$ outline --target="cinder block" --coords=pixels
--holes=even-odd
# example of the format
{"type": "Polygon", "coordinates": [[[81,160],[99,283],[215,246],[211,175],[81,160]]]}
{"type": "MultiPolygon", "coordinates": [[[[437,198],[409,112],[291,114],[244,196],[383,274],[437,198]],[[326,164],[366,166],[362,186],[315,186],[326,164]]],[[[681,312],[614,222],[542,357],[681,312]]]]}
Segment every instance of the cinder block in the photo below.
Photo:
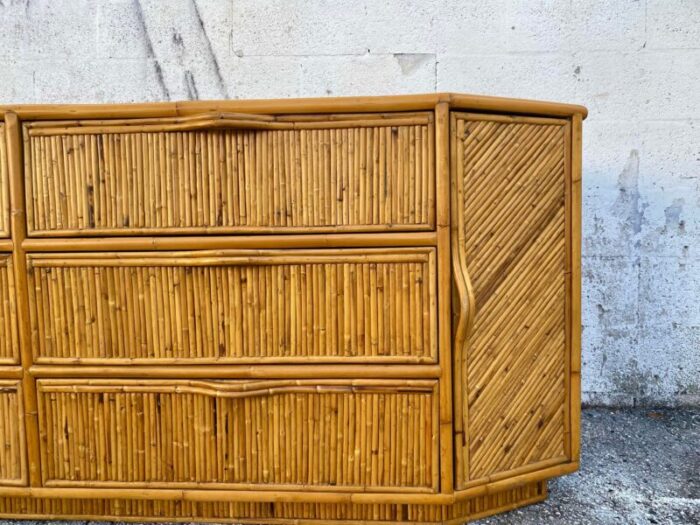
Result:
{"type": "Polygon", "coordinates": [[[632,405],[634,393],[630,387],[624,380],[626,371],[634,367],[630,362],[634,355],[629,350],[637,346],[638,336],[636,327],[602,330],[597,327],[584,326],[582,337],[582,397],[584,402],[593,402],[597,404],[621,404],[632,405]]]}
{"type": "Polygon", "coordinates": [[[35,97],[43,103],[86,103],[109,102],[131,102],[164,100],[164,95],[156,75],[154,62],[150,60],[113,60],[106,61],[101,60],[90,62],[76,62],[71,60],[38,62],[34,63],[35,97]]]}
{"type": "Polygon", "coordinates": [[[569,55],[549,54],[463,55],[438,55],[438,75],[437,90],[442,91],[457,91],[523,98],[532,98],[571,102],[575,99],[573,94],[576,81],[574,63],[569,55]]]}
{"type": "Polygon", "coordinates": [[[619,329],[630,329],[638,323],[637,314],[640,270],[638,258],[632,257],[603,257],[585,257],[582,262],[582,323],[591,329],[603,332],[619,329]]]}
{"type": "Polygon", "coordinates": [[[43,100],[36,96],[34,88],[33,68],[34,64],[30,62],[22,61],[13,61],[5,59],[0,61],[0,68],[3,72],[0,75],[0,97],[3,104],[43,102],[43,100]]]}
{"type": "Polygon", "coordinates": [[[347,54],[359,54],[367,51],[361,35],[364,5],[360,2],[347,2],[341,6],[333,2],[308,1],[300,0],[259,2],[255,0],[236,1],[233,7],[231,33],[231,48],[233,52],[244,56],[257,55],[301,55],[324,54],[328,55],[347,54]]]}
{"type": "Polygon", "coordinates": [[[641,63],[644,70],[644,80],[642,84],[637,86],[630,81],[627,90],[637,90],[641,96],[641,104],[637,108],[641,114],[641,118],[658,120],[663,119],[700,119],[700,53],[700,49],[690,50],[663,51],[640,53],[641,63]]]}
{"type": "Polygon", "coordinates": [[[700,47],[700,3],[696,0],[646,0],[647,18],[647,49],[661,49],[696,48],[700,47]]]}
{"type": "Polygon", "coordinates": [[[700,346],[700,326],[676,325],[671,323],[667,328],[656,325],[643,327],[638,347],[631,354],[635,356],[640,368],[645,373],[639,379],[640,385],[646,382],[651,402],[658,405],[694,404],[696,407],[700,402],[700,354],[697,350],[700,346]]]}
{"type": "Polygon", "coordinates": [[[641,168],[644,164],[643,139],[640,124],[633,121],[597,121],[593,118],[584,122],[582,183],[583,187],[583,254],[589,256],[620,256],[633,257],[641,240],[647,203],[640,189],[641,168]]]}
{"type": "Polygon", "coordinates": [[[699,121],[648,121],[643,124],[641,134],[644,138],[644,159],[640,190],[647,204],[641,242],[641,252],[650,255],[661,255],[683,259],[700,257],[700,206],[698,205],[700,193],[700,125],[699,121]]]}
{"type": "Polygon", "coordinates": [[[322,56],[327,55],[361,55],[367,53],[383,54],[396,52],[409,53],[433,53],[435,49],[434,37],[435,33],[432,24],[435,7],[433,3],[416,0],[405,1],[393,0],[386,2],[355,1],[351,2],[332,2],[316,0],[266,1],[244,0],[233,2],[231,33],[231,48],[234,53],[245,56],[260,55],[322,56]]]}
{"type": "MultiPolygon", "coordinates": [[[[657,327],[670,335],[676,328],[684,326],[700,328],[700,303],[697,299],[700,295],[700,282],[696,277],[700,272],[700,258],[687,256],[681,257],[670,257],[651,255],[646,255],[641,258],[640,274],[641,280],[639,287],[640,293],[640,325],[648,328],[657,327]]],[[[686,346],[687,353],[697,353],[698,345],[694,348],[686,346]]]]}
{"type": "Polygon", "coordinates": [[[16,58],[36,60],[71,58],[81,61],[93,59],[96,55],[97,33],[97,3],[89,0],[63,0],[47,1],[43,0],[23,3],[15,2],[10,4],[10,17],[16,41],[12,47],[17,53],[16,58]]]}
{"type": "Polygon", "coordinates": [[[232,56],[220,64],[221,73],[231,98],[285,98],[302,96],[300,80],[301,74],[301,57],[240,57],[232,56]]]}
{"type": "Polygon", "coordinates": [[[435,55],[412,55],[367,55],[355,57],[308,57],[302,60],[300,91],[304,96],[345,96],[376,95],[429,92],[435,89],[435,55]]]}
{"type": "Polygon", "coordinates": [[[141,12],[134,0],[113,0],[108,2],[99,2],[97,16],[97,32],[98,36],[96,53],[99,58],[147,58],[151,55],[146,28],[141,12]]]}
{"type": "Polygon", "coordinates": [[[565,28],[567,32],[566,44],[568,49],[573,53],[584,51],[618,51],[633,52],[642,49],[645,45],[645,10],[647,1],[622,1],[612,2],[608,0],[578,0],[567,4],[560,2],[569,11],[566,17],[565,28]]]}

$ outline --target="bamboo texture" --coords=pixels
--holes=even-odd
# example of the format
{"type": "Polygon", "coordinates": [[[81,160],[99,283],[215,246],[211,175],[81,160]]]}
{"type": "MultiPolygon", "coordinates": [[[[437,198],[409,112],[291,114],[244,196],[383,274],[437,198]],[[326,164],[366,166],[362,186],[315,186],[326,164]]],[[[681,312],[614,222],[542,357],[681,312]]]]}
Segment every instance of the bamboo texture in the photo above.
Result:
{"type": "Polygon", "coordinates": [[[545,499],[547,492],[546,482],[536,482],[500,492],[470,498],[453,505],[379,504],[279,503],[209,502],[112,499],[74,499],[0,498],[0,514],[13,518],[29,519],[33,518],[60,517],[85,520],[142,521],[190,522],[194,519],[201,522],[217,522],[263,524],[277,524],[291,521],[297,525],[316,525],[334,522],[346,524],[390,523],[409,523],[413,525],[447,523],[461,524],[466,520],[476,519],[545,499]]]}
{"type": "Polygon", "coordinates": [[[15,295],[12,260],[11,256],[0,254],[0,365],[15,364],[19,362],[19,355],[18,350],[19,346],[16,319],[16,310],[15,295]]]}
{"type": "Polygon", "coordinates": [[[185,361],[208,362],[283,361],[318,361],[327,358],[375,361],[430,361],[435,359],[435,328],[434,249],[417,248],[413,249],[226,252],[212,253],[129,253],[45,255],[30,255],[29,270],[32,333],[37,362],[170,362],[185,361]]]}
{"type": "Polygon", "coordinates": [[[466,433],[458,454],[460,486],[498,472],[506,472],[527,464],[565,456],[566,369],[569,352],[566,337],[567,294],[566,247],[567,155],[569,124],[565,121],[455,114],[452,132],[455,137],[455,163],[453,174],[457,181],[461,205],[457,211],[458,247],[462,251],[472,290],[461,290],[462,295],[471,293],[469,329],[463,345],[456,347],[455,359],[460,370],[456,381],[461,421],[457,430],[466,433]]]}
{"type": "Polygon", "coordinates": [[[0,485],[23,485],[26,481],[26,475],[24,464],[25,447],[24,443],[25,437],[23,425],[21,388],[19,381],[0,380],[0,485]]]}
{"type": "MultiPolygon", "coordinates": [[[[30,236],[78,234],[85,235],[214,232],[219,233],[293,231],[367,231],[431,229],[434,212],[430,136],[432,124],[428,113],[414,123],[403,124],[395,117],[369,121],[349,120],[353,127],[340,127],[341,121],[335,118],[322,123],[332,127],[317,129],[166,131],[154,131],[152,126],[124,125],[118,133],[99,127],[93,133],[89,127],[48,128],[50,135],[36,135],[43,127],[25,128],[28,218],[30,236]]],[[[299,123],[308,127],[319,122],[299,123]]]]}
{"type": "Polygon", "coordinates": [[[4,138],[5,134],[5,128],[4,124],[0,123],[0,238],[6,237],[10,237],[9,216],[9,189],[8,176],[7,161],[6,146],[4,138]]]}
{"type": "Polygon", "coordinates": [[[143,487],[254,486],[263,484],[268,488],[303,485],[306,490],[339,488],[361,490],[435,488],[437,446],[435,382],[425,381],[341,380],[311,381],[232,381],[39,380],[39,405],[42,434],[42,464],[45,484],[52,486],[116,486],[143,487]]]}
{"type": "Polygon", "coordinates": [[[0,107],[0,270],[0,517],[134,521],[198,521],[283,524],[460,523],[545,499],[547,479],[577,470],[579,460],[581,123],[587,112],[580,106],[452,94],[273,101],[215,101],[133,105],[0,107]]]}

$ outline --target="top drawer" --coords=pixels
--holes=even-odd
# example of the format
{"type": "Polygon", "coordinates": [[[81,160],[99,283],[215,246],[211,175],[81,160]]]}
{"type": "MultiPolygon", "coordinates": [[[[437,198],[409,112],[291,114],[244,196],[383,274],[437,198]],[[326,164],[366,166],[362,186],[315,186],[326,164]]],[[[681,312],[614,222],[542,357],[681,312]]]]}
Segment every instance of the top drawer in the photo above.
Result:
{"type": "Polygon", "coordinates": [[[9,236],[9,201],[8,197],[9,191],[8,177],[7,160],[6,148],[4,130],[4,125],[0,122],[0,238],[7,237],[9,236]]]}
{"type": "Polygon", "coordinates": [[[434,129],[432,112],[391,114],[302,116],[279,116],[211,114],[188,118],[35,122],[24,124],[28,232],[33,236],[226,233],[411,231],[434,228],[434,129]]]}

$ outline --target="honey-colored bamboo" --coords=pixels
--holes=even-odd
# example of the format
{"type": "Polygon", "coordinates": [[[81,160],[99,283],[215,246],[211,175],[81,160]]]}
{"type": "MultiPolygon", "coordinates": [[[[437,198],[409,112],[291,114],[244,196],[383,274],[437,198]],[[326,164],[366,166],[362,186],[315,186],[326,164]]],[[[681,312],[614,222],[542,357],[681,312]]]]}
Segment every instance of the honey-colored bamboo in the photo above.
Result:
{"type": "MultiPolygon", "coordinates": [[[[0,140],[0,239],[10,236],[9,205],[9,186],[8,177],[6,145],[4,140],[0,140]]],[[[4,125],[0,122],[0,137],[4,137],[5,131],[4,125]]]]}
{"type": "Polygon", "coordinates": [[[579,460],[581,123],[587,112],[581,106],[453,94],[391,97],[96,105],[1,106],[0,187],[0,517],[259,523],[460,523],[545,499],[547,479],[575,471],[579,460]]]}
{"type": "Polygon", "coordinates": [[[18,381],[0,380],[0,446],[0,481],[0,485],[26,485],[25,449],[26,441],[23,424],[23,415],[21,385],[18,381]]]}
{"type": "Polygon", "coordinates": [[[36,363],[88,364],[210,362],[227,363],[337,360],[379,362],[384,361],[426,363],[435,361],[437,344],[432,335],[436,321],[431,307],[436,293],[430,276],[434,271],[434,250],[429,248],[328,251],[285,251],[169,253],[78,253],[59,256],[32,254],[29,259],[30,314],[36,363]],[[377,305],[365,283],[353,290],[343,280],[346,272],[366,272],[369,279],[387,279],[390,274],[397,276],[384,287],[385,294],[397,297],[377,305]],[[410,315],[425,322],[413,324],[401,321],[397,313],[409,303],[400,299],[401,291],[409,286],[410,275],[421,281],[410,315]],[[397,319],[391,325],[384,323],[385,338],[357,337],[365,322],[375,323],[368,313],[380,311],[397,319]],[[333,321],[343,316],[351,320],[321,347],[315,343],[321,335],[329,332],[333,321]],[[259,297],[259,286],[268,274],[277,284],[276,296],[259,297]],[[292,318],[284,331],[271,331],[267,320],[292,318]],[[320,291],[331,287],[345,291],[323,305],[320,291]],[[187,332],[172,323],[164,324],[164,319],[189,320],[187,332]],[[297,311],[308,298],[309,302],[301,319],[297,311]],[[156,313],[165,317],[157,320],[151,317],[156,313]],[[277,342],[265,337],[275,334],[277,342]]]}
{"type": "MultiPolygon", "coordinates": [[[[42,127],[40,122],[25,128],[29,231],[32,236],[98,235],[121,235],[153,233],[227,233],[292,231],[403,231],[431,229],[434,204],[429,193],[416,192],[416,199],[404,199],[401,192],[408,191],[401,169],[418,155],[430,155],[431,114],[406,120],[398,116],[365,121],[359,119],[278,123],[284,128],[275,130],[237,129],[212,130],[208,120],[198,122],[206,127],[190,131],[178,124],[154,125],[91,126],[84,123],[67,128],[42,127]],[[372,159],[392,150],[390,161],[377,164],[372,159]],[[332,159],[348,159],[354,159],[331,170],[332,159]],[[384,186],[383,192],[372,192],[380,180],[384,186]],[[378,199],[378,208],[365,206],[372,199],[378,199]],[[422,137],[420,143],[410,139],[411,134],[422,137]],[[275,152],[278,163],[267,161],[275,152]],[[415,152],[416,143],[427,151],[415,152]],[[324,124],[320,130],[307,129],[324,124]]],[[[420,170],[417,188],[431,187],[421,179],[431,180],[432,169],[420,170]]]]}
{"type": "MultiPolygon", "coordinates": [[[[45,486],[82,487],[206,488],[210,486],[234,489],[289,490],[301,485],[307,490],[420,491],[433,492],[433,429],[438,423],[433,401],[435,382],[419,380],[281,380],[227,382],[167,380],[43,380],[39,382],[39,407],[42,429],[42,449],[46,454],[43,473],[45,486]],[[425,443],[423,460],[428,468],[402,479],[396,471],[387,477],[368,478],[370,459],[379,452],[372,447],[365,430],[376,426],[385,415],[393,419],[393,428],[412,436],[412,440],[401,443],[394,451],[398,462],[419,460],[417,450],[411,445],[412,441],[425,443]],[[271,470],[267,463],[282,452],[295,453],[294,449],[286,450],[279,444],[281,405],[292,399],[296,401],[293,410],[313,411],[307,426],[288,429],[297,433],[297,446],[315,454],[312,464],[300,463],[295,471],[271,470]],[[347,432],[354,436],[348,443],[350,455],[368,468],[332,476],[329,468],[337,459],[327,445],[309,442],[330,435],[323,429],[332,425],[340,439],[347,432]],[[369,412],[365,407],[379,403],[385,406],[389,398],[423,407],[427,414],[425,422],[418,422],[406,413],[369,412]],[[151,462],[158,462],[171,443],[181,449],[183,456],[176,455],[171,470],[147,476],[134,466],[144,461],[145,470],[151,470],[151,462]],[[339,413],[329,406],[349,402],[351,409],[361,409],[354,421],[338,421],[339,413]],[[94,411],[92,423],[113,437],[100,443],[91,426],[85,426],[83,413],[94,411]],[[232,438],[239,428],[252,428],[251,440],[235,443],[232,438]],[[161,432],[158,442],[142,440],[150,432],[161,432]],[[234,445],[243,463],[231,462],[234,445]],[[176,435],[170,437],[161,433],[171,425],[176,435]],[[137,405],[155,408],[155,413],[137,409],[137,405]],[[125,429],[130,429],[138,439],[132,443],[125,429]],[[222,470],[214,472],[207,465],[224,465],[222,470]],[[189,464],[195,469],[187,471],[187,461],[196,457],[197,461],[189,464]],[[91,467],[95,463],[102,468],[99,476],[91,467]],[[61,457],[60,449],[73,451],[61,457]],[[186,415],[188,421],[175,422],[186,415]],[[213,425],[214,418],[223,424],[213,425]]],[[[383,435],[377,434],[377,442],[383,442],[383,435]]],[[[376,472],[381,472],[383,465],[377,465],[376,472]]]]}
{"type": "Polygon", "coordinates": [[[18,350],[23,371],[21,387],[22,397],[22,412],[17,415],[19,423],[22,427],[23,454],[26,458],[27,472],[25,479],[31,486],[38,486],[40,482],[39,430],[37,416],[36,386],[34,379],[28,372],[32,364],[31,332],[28,316],[28,293],[25,251],[20,247],[27,235],[24,197],[24,175],[22,169],[22,147],[20,123],[16,113],[5,113],[5,139],[10,196],[11,220],[10,227],[13,243],[12,265],[14,269],[13,276],[17,314],[18,346],[14,346],[16,355],[18,350]]]}
{"type": "Polygon", "coordinates": [[[0,365],[10,365],[19,363],[19,343],[18,336],[14,280],[14,269],[12,263],[12,259],[10,255],[0,254],[0,335],[0,365]]]}

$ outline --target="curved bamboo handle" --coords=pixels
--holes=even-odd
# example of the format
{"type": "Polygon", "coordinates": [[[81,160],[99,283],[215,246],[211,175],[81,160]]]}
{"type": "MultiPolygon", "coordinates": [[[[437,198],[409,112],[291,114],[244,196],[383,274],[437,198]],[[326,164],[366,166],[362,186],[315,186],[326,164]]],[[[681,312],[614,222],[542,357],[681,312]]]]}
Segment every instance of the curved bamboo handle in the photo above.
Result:
{"type": "Polygon", "coordinates": [[[292,128],[292,122],[282,122],[276,121],[275,117],[270,115],[231,113],[218,113],[210,114],[205,114],[173,119],[172,123],[163,125],[168,127],[162,131],[191,131],[201,129],[288,129],[292,128]]]}
{"type": "Polygon", "coordinates": [[[473,328],[476,306],[472,283],[469,274],[464,254],[459,245],[452,245],[452,256],[453,276],[457,293],[457,307],[456,316],[457,320],[454,335],[454,346],[455,352],[462,349],[473,328]]]}
{"type": "Polygon", "coordinates": [[[192,131],[204,129],[244,129],[257,130],[280,129],[291,129],[295,126],[293,121],[280,121],[273,115],[215,112],[183,117],[160,118],[125,119],[44,122],[38,123],[30,123],[26,126],[29,136],[46,136],[62,134],[133,133],[145,132],[192,131]]]}

